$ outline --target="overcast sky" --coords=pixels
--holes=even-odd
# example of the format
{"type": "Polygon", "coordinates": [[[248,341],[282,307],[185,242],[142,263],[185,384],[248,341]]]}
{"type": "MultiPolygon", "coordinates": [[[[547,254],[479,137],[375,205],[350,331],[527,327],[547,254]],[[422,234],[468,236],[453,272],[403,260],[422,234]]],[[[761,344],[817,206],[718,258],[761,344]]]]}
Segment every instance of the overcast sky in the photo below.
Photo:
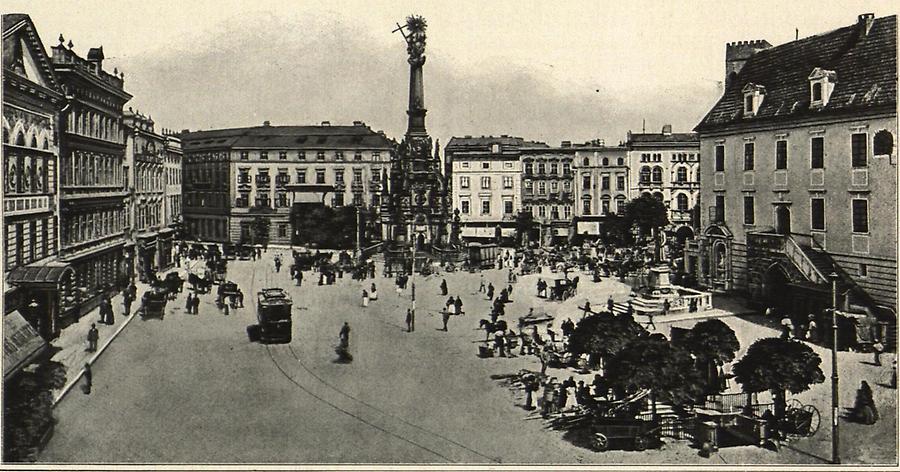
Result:
{"type": "Polygon", "coordinates": [[[49,51],[61,32],[83,57],[89,47],[104,46],[106,69],[124,71],[126,90],[135,96],[128,105],[154,117],[158,127],[200,129],[257,125],[268,119],[274,124],[311,124],[326,120],[338,124],[361,120],[399,139],[405,131],[408,85],[405,42],[390,31],[410,13],[422,14],[428,22],[425,73],[426,123],[431,135],[445,143],[453,135],[508,134],[558,144],[560,140],[582,141],[602,137],[609,145],[618,143],[629,129],[638,132],[645,118],[647,131],[657,131],[667,122],[678,132],[692,129],[721,94],[725,42],[763,38],[776,45],[793,40],[797,28],[801,38],[851,24],[861,12],[874,12],[878,17],[897,14],[895,1],[696,1],[561,2],[495,1],[436,2],[378,1],[299,2],[251,1],[5,1],[2,11],[30,13],[49,51]]]}

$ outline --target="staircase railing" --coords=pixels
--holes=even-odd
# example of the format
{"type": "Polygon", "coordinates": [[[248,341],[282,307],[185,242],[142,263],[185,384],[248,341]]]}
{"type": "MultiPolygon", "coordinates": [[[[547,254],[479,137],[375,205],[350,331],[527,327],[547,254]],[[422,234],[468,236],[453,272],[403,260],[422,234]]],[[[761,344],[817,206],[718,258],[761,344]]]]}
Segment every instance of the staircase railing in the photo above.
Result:
{"type": "MultiPolygon", "coordinates": [[[[829,281],[825,273],[823,275],[802,249],[795,238],[804,236],[793,234],[785,237],[785,247],[784,245],[785,254],[808,279],[818,284],[827,284],[829,281]]],[[[812,247],[812,238],[809,236],[810,247],[812,247]]]]}

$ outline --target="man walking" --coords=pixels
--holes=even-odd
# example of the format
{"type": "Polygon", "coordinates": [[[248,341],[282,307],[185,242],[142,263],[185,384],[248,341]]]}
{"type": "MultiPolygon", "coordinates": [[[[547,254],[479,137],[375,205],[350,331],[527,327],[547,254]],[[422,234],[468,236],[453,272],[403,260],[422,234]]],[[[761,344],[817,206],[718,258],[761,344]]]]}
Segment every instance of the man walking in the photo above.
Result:
{"type": "Polygon", "coordinates": [[[185,304],[185,309],[187,314],[191,314],[193,309],[193,298],[194,298],[193,294],[189,292],[185,304]]]}
{"type": "Polygon", "coordinates": [[[414,331],[414,325],[415,323],[414,314],[412,310],[408,308],[407,311],[406,318],[407,332],[411,332],[414,331]]]}
{"type": "Polygon", "coordinates": [[[447,332],[447,324],[450,317],[450,312],[448,311],[448,307],[445,307],[443,311],[442,312],[443,331],[447,332]]]}
{"type": "Polygon", "coordinates": [[[97,350],[97,346],[99,337],[99,333],[96,327],[96,323],[92,323],[87,335],[88,347],[87,352],[94,352],[97,350]]]}
{"type": "Polygon", "coordinates": [[[339,333],[339,339],[342,347],[346,349],[349,348],[349,342],[350,328],[348,322],[345,321],[339,333]]]}
{"type": "Polygon", "coordinates": [[[200,306],[200,300],[199,296],[195,296],[193,300],[192,306],[192,310],[194,314],[198,314],[199,304],[200,306]]]}
{"type": "Polygon", "coordinates": [[[124,295],[123,300],[124,311],[123,316],[127,316],[126,317],[131,315],[131,308],[133,300],[129,293],[127,291],[124,295]]]}

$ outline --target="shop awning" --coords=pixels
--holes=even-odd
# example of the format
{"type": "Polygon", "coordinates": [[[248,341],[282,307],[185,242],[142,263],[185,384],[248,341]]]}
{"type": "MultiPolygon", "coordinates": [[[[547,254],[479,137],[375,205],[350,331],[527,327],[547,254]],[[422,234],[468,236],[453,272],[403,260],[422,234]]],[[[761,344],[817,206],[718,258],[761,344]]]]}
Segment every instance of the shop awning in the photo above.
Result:
{"type": "Polygon", "coordinates": [[[12,312],[4,317],[3,329],[4,337],[4,352],[3,361],[4,381],[8,380],[23,368],[29,365],[46,347],[46,343],[37,332],[24,318],[19,312],[12,312]]]}
{"type": "Polygon", "coordinates": [[[14,268],[9,274],[7,280],[8,284],[26,285],[42,285],[54,287],[58,285],[64,274],[68,271],[73,271],[70,265],[59,261],[51,261],[43,262],[39,261],[28,265],[14,268]]]}

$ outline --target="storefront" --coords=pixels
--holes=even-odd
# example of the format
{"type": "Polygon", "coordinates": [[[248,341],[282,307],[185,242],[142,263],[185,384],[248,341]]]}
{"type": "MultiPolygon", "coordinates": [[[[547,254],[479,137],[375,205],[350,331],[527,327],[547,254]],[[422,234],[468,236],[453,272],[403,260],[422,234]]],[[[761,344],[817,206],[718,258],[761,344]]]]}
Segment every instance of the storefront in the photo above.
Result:
{"type": "Polygon", "coordinates": [[[55,261],[46,261],[15,268],[9,273],[7,282],[16,289],[6,297],[7,313],[16,311],[45,339],[50,340],[58,336],[64,322],[61,318],[77,305],[75,272],[70,265],[55,261]]]}

